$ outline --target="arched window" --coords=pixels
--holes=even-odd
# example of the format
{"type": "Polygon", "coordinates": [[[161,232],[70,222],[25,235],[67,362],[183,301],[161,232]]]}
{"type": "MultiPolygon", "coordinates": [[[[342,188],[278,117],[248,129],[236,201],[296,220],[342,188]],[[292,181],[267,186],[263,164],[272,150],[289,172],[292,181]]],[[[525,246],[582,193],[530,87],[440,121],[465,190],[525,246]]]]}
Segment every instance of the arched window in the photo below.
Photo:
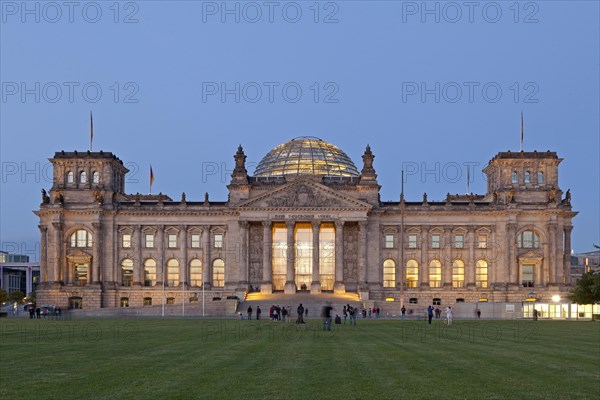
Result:
{"type": "Polygon", "coordinates": [[[99,172],[95,171],[94,171],[92,175],[92,181],[94,184],[98,184],[100,181],[100,176],[99,172]]]}
{"type": "Polygon", "coordinates": [[[453,262],[452,271],[452,281],[453,287],[457,288],[461,288],[464,287],[464,262],[461,260],[456,260],[453,262]]]}
{"type": "Polygon", "coordinates": [[[476,286],[479,288],[487,288],[488,286],[488,263],[484,260],[478,260],[476,264],[476,286]]]}
{"type": "Polygon", "coordinates": [[[383,286],[387,288],[394,288],[396,285],[395,279],[395,275],[396,265],[394,261],[390,259],[386,259],[383,264],[383,286]]]}
{"type": "Polygon", "coordinates": [[[223,260],[221,259],[217,259],[213,261],[213,286],[216,287],[224,287],[224,283],[225,264],[223,260]]]}
{"type": "Polygon", "coordinates": [[[518,173],[515,171],[513,171],[511,175],[511,183],[515,184],[518,183],[518,173]]]}
{"type": "Polygon", "coordinates": [[[179,284],[179,264],[178,260],[174,259],[171,259],[167,261],[167,286],[178,286],[179,284]]]}
{"type": "Polygon", "coordinates": [[[67,183],[73,183],[74,181],[74,175],[72,171],[69,171],[67,174],[67,183]]]}
{"type": "Polygon", "coordinates": [[[406,268],[406,286],[409,288],[416,288],[418,285],[418,263],[416,260],[412,259],[407,261],[406,268]]]}
{"type": "Polygon", "coordinates": [[[429,275],[430,287],[441,287],[442,277],[441,264],[439,260],[435,259],[430,262],[429,267],[429,275]]]}
{"type": "Polygon", "coordinates": [[[87,175],[85,171],[81,171],[79,177],[79,182],[82,183],[86,183],[87,181],[87,175]]]}
{"type": "Polygon", "coordinates": [[[518,236],[517,241],[519,248],[540,248],[540,238],[538,234],[532,230],[527,230],[522,232],[518,236]]]}
{"type": "Polygon", "coordinates": [[[152,259],[147,259],[144,263],[144,286],[155,286],[156,284],[156,261],[152,259]]]}
{"type": "Polygon", "coordinates": [[[79,229],[70,236],[70,247],[85,248],[91,248],[93,244],[92,239],[92,234],[87,231],[83,229],[79,229]]]}
{"type": "Polygon", "coordinates": [[[531,179],[531,175],[529,171],[526,171],[524,174],[524,183],[530,183],[531,179]]]}
{"type": "Polygon", "coordinates": [[[190,286],[195,287],[201,287],[202,285],[202,264],[201,260],[197,259],[192,259],[190,262],[190,286]]]}
{"type": "Polygon", "coordinates": [[[540,171],[538,171],[537,174],[537,183],[539,184],[543,184],[544,182],[544,173],[540,171]]]}
{"type": "Polygon", "coordinates": [[[121,278],[122,286],[133,286],[133,261],[130,259],[124,259],[121,264],[121,278]]]}

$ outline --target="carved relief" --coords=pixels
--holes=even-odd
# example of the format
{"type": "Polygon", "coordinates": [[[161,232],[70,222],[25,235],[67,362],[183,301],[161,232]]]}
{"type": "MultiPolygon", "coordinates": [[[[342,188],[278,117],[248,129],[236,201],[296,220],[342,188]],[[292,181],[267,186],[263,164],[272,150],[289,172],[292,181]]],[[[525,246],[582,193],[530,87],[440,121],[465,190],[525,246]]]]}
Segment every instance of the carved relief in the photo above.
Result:
{"type": "Polygon", "coordinates": [[[263,228],[262,224],[250,224],[249,229],[249,283],[257,285],[262,281],[263,241],[263,228]]]}
{"type": "Polygon", "coordinates": [[[358,238],[359,230],[357,224],[352,225],[346,224],[344,228],[344,246],[343,250],[344,254],[344,281],[351,283],[358,281],[358,238]]]}
{"type": "Polygon", "coordinates": [[[266,204],[271,207],[313,207],[317,206],[321,207],[340,206],[342,205],[338,199],[327,197],[310,187],[301,184],[296,190],[285,193],[281,196],[272,198],[266,201],[266,204]]]}

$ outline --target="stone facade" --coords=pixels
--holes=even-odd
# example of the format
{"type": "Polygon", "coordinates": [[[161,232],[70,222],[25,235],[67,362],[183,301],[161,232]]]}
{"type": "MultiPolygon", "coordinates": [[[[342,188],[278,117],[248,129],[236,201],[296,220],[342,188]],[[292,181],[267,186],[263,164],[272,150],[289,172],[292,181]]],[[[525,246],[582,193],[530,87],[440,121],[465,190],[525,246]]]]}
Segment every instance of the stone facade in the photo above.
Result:
{"type": "Polygon", "coordinates": [[[244,296],[249,289],[270,293],[276,288],[291,294],[303,289],[315,294],[327,289],[336,293],[357,292],[364,301],[381,301],[389,297],[401,302],[426,305],[435,300],[444,305],[459,301],[520,302],[532,296],[541,301],[568,291],[572,222],[576,212],[572,211],[569,192],[563,193],[558,184],[558,166],[561,161],[554,152],[502,152],[495,156],[484,170],[489,182],[484,195],[448,195],[445,201],[429,201],[426,195],[419,201],[381,202],[371,149],[364,150],[362,171],[357,175],[335,177],[302,173],[280,176],[249,176],[245,167],[245,156],[241,145],[234,157],[236,164],[230,184],[228,201],[188,201],[184,193],[178,201],[164,195],[126,194],[124,181],[127,168],[110,152],[57,152],[53,158],[54,182],[48,193],[43,190],[40,208],[36,213],[40,220],[42,281],[38,289],[38,300],[45,304],[87,308],[158,305],[164,297],[175,303],[196,301],[202,289],[211,297],[244,296]],[[274,282],[275,262],[281,262],[281,285],[274,282]],[[301,226],[309,233],[304,243],[296,236],[301,226]],[[298,286],[300,271],[305,271],[306,289],[298,286]],[[330,275],[320,275],[319,269],[334,264],[330,275]],[[285,230],[281,238],[275,238],[275,226],[285,230]],[[274,247],[275,239],[284,244],[283,252],[274,247]],[[327,256],[327,248],[336,249],[327,256]]]}

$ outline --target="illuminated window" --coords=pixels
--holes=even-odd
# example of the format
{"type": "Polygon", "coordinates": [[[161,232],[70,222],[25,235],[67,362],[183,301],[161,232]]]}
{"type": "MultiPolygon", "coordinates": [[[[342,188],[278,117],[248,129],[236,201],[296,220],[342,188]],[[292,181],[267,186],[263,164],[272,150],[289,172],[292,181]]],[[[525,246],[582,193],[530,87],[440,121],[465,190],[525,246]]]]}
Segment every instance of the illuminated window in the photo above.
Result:
{"type": "Polygon", "coordinates": [[[145,247],[148,248],[154,248],[155,246],[154,238],[154,234],[146,234],[145,237],[145,247]]]}
{"type": "Polygon", "coordinates": [[[287,260],[287,229],[285,224],[278,223],[273,225],[272,232],[272,278],[273,290],[284,290],[285,280],[286,282],[287,260]]]}
{"type": "Polygon", "coordinates": [[[535,265],[531,264],[525,264],[521,265],[521,283],[523,287],[534,287],[534,269],[535,265]]]}
{"type": "Polygon", "coordinates": [[[544,182],[544,173],[540,171],[538,171],[537,174],[537,183],[539,184],[543,184],[544,182]]]}
{"type": "Polygon", "coordinates": [[[409,304],[418,304],[418,299],[416,298],[410,298],[409,300],[409,304]]]}
{"type": "Polygon", "coordinates": [[[430,287],[441,287],[441,264],[439,260],[432,260],[429,265],[429,275],[430,287]]]}
{"type": "Polygon", "coordinates": [[[464,262],[461,260],[456,260],[453,262],[452,271],[452,281],[453,287],[457,288],[461,288],[464,287],[464,262]]]}
{"type": "Polygon", "coordinates": [[[178,286],[179,284],[179,262],[175,259],[170,259],[167,263],[167,280],[166,282],[167,286],[178,286]]]}
{"type": "Polygon", "coordinates": [[[73,233],[70,237],[70,247],[87,248],[91,248],[93,244],[92,239],[92,234],[82,229],[73,233]]]}
{"type": "Polygon", "coordinates": [[[191,247],[194,248],[200,248],[201,235],[199,234],[192,234],[191,237],[191,247]]]}
{"type": "Polygon", "coordinates": [[[516,171],[513,171],[511,177],[511,183],[515,184],[518,183],[518,175],[516,171]]]}
{"type": "Polygon", "coordinates": [[[129,298],[127,297],[121,297],[120,302],[120,306],[123,307],[129,307],[129,298]]]}
{"type": "Polygon", "coordinates": [[[166,304],[169,305],[174,305],[175,303],[175,298],[171,297],[168,297],[166,300],[166,304]]]}
{"type": "Polygon", "coordinates": [[[144,286],[155,286],[156,284],[156,264],[155,260],[151,259],[147,259],[144,264],[144,286]]]}
{"type": "Polygon", "coordinates": [[[417,235],[411,234],[412,235],[408,235],[408,248],[412,249],[417,248],[417,235]]]}
{"type": "Polygon", "coordinates": [[[438,249],[440,248],[440,239],[441,239],[440,235],[436,234],[435,234],[431,236],[431,248],[438,249]]]}
{"type": "Polygon", "coordinates": [[[526,230],[518,235],[517,241],[520,248],[540,248],[540,238],[538,234],[531,230],[526,230]]]}
{"type": "Polygon", "coordinates": [[[385,235],[385,248],[394,248],[394,235],[385,235]]]}
{"type": "Polygon", "coordinates": [[[294,261],[295,275],[295,282],[298,289],[309,289],[312,280],[313,260],[313,244],[312,225],[307,223],[297,223],[295,227],[295,257],[294,261]]]}
{"type": "Polygon", "coordinates": [[[531,175],[529,171],[526,171],[524,174],[524,183],[530,183],[531,181],[531,175]]]}
{"type": "Polygon", "coordinates": [[[396,266],[394,261],[390,259],[386,259],[383,264],[383,286],[387,288],[394,288],[396,285],[395,278],[395,274],[396,266]]]}
{"type": "Polygon", "coordinates": [[[476,264],[476,286],[479,288],[487,288],[488,286],[488,263],[484,260],[478,260],[476,264]]]}
{"type": "Polygon", "coordinates": [[[67,183],[73,183],[74,181],[74,175],[72,171],[69,171],[67,174],[67,183]]]}
{"type": "Polygon", "coordinates": [[[92,175],[92,181],[94,184],[98,184],[100,181],[100,176],[99,172],[95,171],[94,171],[92,175]]]}
{"type": "Polygon", "coordinates": [[[201,287],[202,285],[202,264],[201,260],[197,259],[192,259],[190,262],[190,286],[195,287],[201,287]]]}
{"type": "Polygon", "coordinates": [[[131,234],[123,234],[122,237],[122,247],[125,248],[131,248],[131,234]]]}
{"type": "Polygon", "coordinates": [[[214,237],[214,247],[217,248],[222,248],[223,246],[223,235],[221,234],[215,234],[214,237]]]}
{"type": "Polygon", "coordinates": [[[87,175],[85,171],[81,171],[79,177],[79,182],[82,183],[86,183],[87,181],[87,175]]]}
{"type": "Polygon", "coordinates": [[[460,249],[464,248],[464,236],[462,235],[455,235],[454,238],[454,247],[458,249],[460,249]]]}
{"type": "Polygon", "coordinates": [[[177,235],[175,234],[168,234],[168,248],[176,248],[177,246],[177,235]]]}
{"type": "Polygon", "coordinates": [[[133,261],[130,259],[124,259],[121,264],[121,282],[122,286],[133,286],[133,261]]]}
{"type": "Polygon", "coordinates": [[[146,306],[151,306],[152,304],[152,298],[150,297],[145,297],[143,300],[143,305],[146,306]]]}
{"type": "Polygon", "coordinates": [[[80,286],[84,286],[87,284],[88,280],[88,265],[86,264],[75,264],[74,267],[74,284],[80,286]]]}
{"type": "Polygon", "coordinates": [[[418,264],[416,260],[412,259],[407,261],[406,268],[406,286],[409,288],[416,288],[418,284],[418,264]]]}
{"type": "Polygon", "coordinates": [[[224,281],[225,265],[223,260],[221,259],[217,259],[213,261],[213,286],[216,287],[224,287],[225,282],[224,281]]]}
{"type": "Polygon", "coordinates": [[[487,248],[487,235],[481,234],[482,235],[478,235],[478,248],[483,249],[487,248]]]}
{"type": "Polygon", "coordinates": [[[319,242],[319,278],[322,290],[334,290],[335,274],[335,228],[333,224],[329,223],[324,223],[320,225],[319,242]]]}

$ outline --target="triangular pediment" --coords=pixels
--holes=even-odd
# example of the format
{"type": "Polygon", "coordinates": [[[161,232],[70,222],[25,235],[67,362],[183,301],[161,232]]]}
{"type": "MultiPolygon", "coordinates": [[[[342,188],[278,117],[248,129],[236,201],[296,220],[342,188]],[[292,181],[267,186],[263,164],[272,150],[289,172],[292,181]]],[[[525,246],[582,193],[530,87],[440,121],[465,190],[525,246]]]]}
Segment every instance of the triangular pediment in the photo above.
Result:
{"type": "Polygon", "coordinates": [[[544,255],[534,250],[529,250],[524,253],[519,255],[519,258],[523,260],[533,260],[542,259],[544,255]]]}
{"type": "Polygon", "coordinates": [[[249,209],[307,209],[349,209],[367,211],[373,207],[370,204],[350,197],[331,189],[324,185],[308,180],[299,179],[262,194],[254,198],[246,200],[238,204],[238,208],[249,209]]]}

